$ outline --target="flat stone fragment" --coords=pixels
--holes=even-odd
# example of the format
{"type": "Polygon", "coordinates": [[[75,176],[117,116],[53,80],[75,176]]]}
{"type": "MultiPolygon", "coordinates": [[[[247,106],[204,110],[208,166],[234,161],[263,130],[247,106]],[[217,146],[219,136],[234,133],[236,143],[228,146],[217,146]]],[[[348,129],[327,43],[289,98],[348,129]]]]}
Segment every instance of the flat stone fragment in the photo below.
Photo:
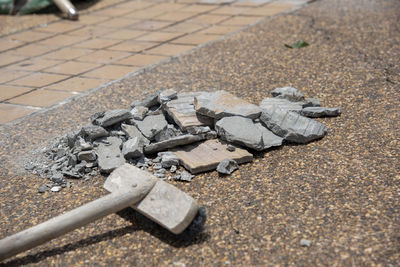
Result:
{"type": "Polygon", "coordinates": [[[255,123],[255,124],[259,129],[261,131],[263,144],[263,149],[267,149],[273,147],[281,146],[283,141],[283,138],[275,134],[260,123],[255,123]]]}
{"type": "Polygon", "coordinates": [[[101,126],[106,127],[110,126],[133,117],[129,110],[121,109],[113,109],[115,110],[110,110],[105,112],[104,115],[96,119],[95,119],[94,123],[101,126]]]}
{"type": "Polygon", "coordinates": [[[236,148],[235,151],[229,151],[226,144],[222,144],[217,138],[212,140],[208,140],[203,142],[190,145],[173,149],[172,150],[179,158],[182,165],[193,174],[213,170],[215,170],[220,162],[225,159],[228,158],[235,160],[239,164],[251,162],[253,158],[252,154],[245,150],[240,148],[236,148]]]}
{"type": "Polygon", "coordinates": [[[184,170],[180,173],[180,175],[179,180],[184,181],[190,182],[194,177],[194,175],[193,175],[188,172],[184,170]]]}
{"type": "Polygon", "coordinates": [[[205,93],[195,97],[194,101],[194,105],[197,113],[213,118],[218,119],[229,116],[240,116],[252,119],[257,119],[260,115],[261,111],[260,107],[250,103],[229,93],[225,91],[215,91],[217,92],[205,93]]]}
{"type": "Polygon", "coordinates": [[[215,128],[219,137],[222,139],[227,141],[233,143],[245,146],[255,150],[260,151],[264,149],[262,132],[260,130],[254,123],[251,119],[246,118],[238,116],[228,117],[223,118],[216,123],[215,128]]]}
{"type": "Polygon", "coordinates": [[[159,104],[158,102],[158,98],[159,92],[157,92],[147,97],[142,101],[139,103],[135,103],[138,105],[143,106],[149,108],[150,108],[159,104]]]}
{"type": "Polygon", "coordinates": [[[271,92],[272,96],[275,97],[285,99],[296,102],[297,101],[304,101],[305,99],[304,95],[297,89],[293,87],[284,87],[280,88],[277,88],[272,91],[271,92]]]}
{"type": "Polygon", "coordinates": [[[214,120],[210,118],[196,113],[194,106],[194,97],[202,94],[206,92],[186,92],[177,94],[177,98],[168,102],[164,105],[164,109],[168,114],[181,129],[181,130],[186,131],[188,127],[203,126],[209,126],[214,124],[214,120]]]}
{"type": "Polygon", "coordinates": [[[148,111],[148,108],[143,106],[135,106],[130,112],[135,120],[143,120],[146,115],[148,111]]]}
{"type": "Polygon", "coordinates": [[[136,137],[129,139],[123,143],[122,154],[124,155],[125,159],[129,159],[136,158],[143,156],[143,149],[144,143],[140,141],[141,140],[137,137],[136,137]]]}
{"type": "Polygon", "coordinates": [[[300,113],[301,115],[312,118],[323,117],[330,117],[339,116],[341,113],[341,109],[337,107],[333,108],[317,107],[305,107],[300,113]]]}
{"type": "Polygon", "coordinates": [[[143,119],[143,121],[134,120],[134,122],[137,127],[140,131],[147,139],[152,140],[153,140],[155,136],[163,130],[167,128],[168,124],[163,114],[158,114],[160,115],[154,115],[148,116],[143,119]]]}
{"type": "Polygon", "coordinates": [[[239,168],[237,162],[231,159],[224,159],[218,164],[217,169],[216,169],[218,173],[230,175],[232,173],[239,168]]]}
{"type": "Polygon", "coordinates": [[[136,126],[125,124],[121,124],[121,128],[124,133],[130,138],[134,138],[136,137],[140,139],[143,144],[147,144],[151,142],[145,137],[142,134],[138,129],[136,126]]]}
{"type": "Polygon", "coordinates": [[[321,106],[321,104],[319,100],[314,98],[305,98],[305,102],[304,100],[305,104],[304,103],[303,107],[317,107],[321,106]]]}
{"type": "Polygon", "coordinates": [[[264,110],[260,118],[261,122],[270,130],[277,135],[282,137],[286,140],[294,142],[303,144],[323,137],[327,133],[327,128],[322,124],[317,121],[308,118],[300,115],[297,113],[283,110],[278,107],[272,111],[268,110],[264,110]]]}
{"type": "Polygon", "coordinates": [[[167,151],[169,152],[165,152],[161,153],[161,164],[163,168],[169,168],[172,166],[180,165],[179,164],[179,158],[175,153],[171,152],[167,151]]]}
{"type": "Polygon", "coordinates": [[[169,124],[165,129],[158,133],[155,137],[155,141],[158,142],[164,141],[182,135],[182,132],[178,129],[174,127],[174,125],[169,124]]]}
{"type": "Polygon", "coordinates": [[[98,165],[100,172],[105,173],[109,173],[125,163],[125,159],[122,153],[120,148],[122,144],[121,138],[113,137],[107,137],[100,140],[105,142],[99,142],[96,151],[97,156],[98,160],[98,165]]]}
{"type": "Polygon", "coordinates": [[[300,242],[300,246],[304,246],[309,247],[311,246],[311,241],[306,239],[301,239],[300,242]]]}
{"type": "Polygon", "coordinates": [[[168,89],[161,91],[158,96],[158,103],[163,104],[177,98],[177,92],[173,89],[168,89]]]}
{"type": "Polygon", "coordinates": [[[170,139],[154,143],[149,144],[144,147],[144,151],[146,154],[150,154],[165,150],[179,146],[185,145],[204,140],[206,139],[206,134],[195,135],[187,134],[171,138],[170,139]]]}
{"type": "Polygon", "coordinates": [[[87,151],[83,151],[78,153],[78,157],[77,158],[82,161],[82,160],[87,161],[92,161],[96,160],[96,155],[93,150],[89,150],[87,151]]]}
{"type": "Polygon", "coordinates": [[[90,141],[94,141],[95,139],[108,136],[108,133],[103,127],[95,125],[89,125],[81,128],[80,135],[81,136],[86,140],[90,141]]]}
{"type": "Polygon", "coordinates": [[[293,111],[300,112],[303,108],[303,102],[293,102],[286,99],[276,98],[264,98],[260,104],[260,108],[263,110],[273,111],[277,107],[278,107],[282,110],[287,111],[293,111]]]}

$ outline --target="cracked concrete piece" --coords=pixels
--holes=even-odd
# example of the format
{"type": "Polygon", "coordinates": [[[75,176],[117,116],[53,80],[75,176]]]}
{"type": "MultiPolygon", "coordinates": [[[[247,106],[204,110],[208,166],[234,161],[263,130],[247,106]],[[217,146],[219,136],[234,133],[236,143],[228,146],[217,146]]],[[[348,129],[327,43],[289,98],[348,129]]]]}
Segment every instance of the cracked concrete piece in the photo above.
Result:
{"type": "Polygon", "coordinates": [[[95,119],[94,123],[101,126],[106,127],[110,126],[122,121],[132,118],[132,115],[129,110],[121,109],[113,109],[115,110],[110,110],[105,112],[104,115],[95,119]]]}
{"type": "Polygon", "coordinates": [[[135,106],[130,112],[135,120],[143,120],[146,115],[148,111],[148,108],[143,106],[135,106]]]}
{"type": "Polygon", "coordinates": [[[230,175],[232,173],[236,170],[238,169],[238,165],[236,161],[228,158],[223,160],[218,164],[217,169],[216,169],[218,173],[230,175]]]}
{"type": "Polygon", "coordinates": [[[326,134],[327,128],[322,124],[315,120],[310,119],[306,117],[302,116],[295,112],[287,111],[281,109],[278,107],[271,111],[269,110],[264,110],[260,118],[261,122],[269,129],[277,135],[282,137],[286,140],[291,141],[296,143],[300,143],[304,144],[322,137],[326,134]]]}
{"type": "Polygon", "coordinates": [[[174,127],[174,125],[169,124],[166,129],[165,129],[158,133],[155,137],[155,141],[158,142],[164,141],[175,137],[178,136],[182,135],[182,132],[178,129],[174,127]]]}
{"type": "Polygon", "coordinates": [[[155,143],[153,143],[149,144],[144,147],[144,151],[146,154],[150,154],[179,146],[185,145],[204,140],[206,139],[206,134],[195,135],[187,134],[185,135],[178,136],[170,139],[155,143]]]}
{"type": "Polygon", "coordinates": [[[297,89],[293,87],[283,87],[281,88],[276,88],[272,91],[271,92],[272,96],[277,98],[286,99],[290,101],[296,102],[299,101],[304,101],[305,99],[304,95],[297,89]]]}
{"type": "Polygon", "coordinates": [[[192,126],[187,128],[187,132],[191,134],[198,134],[207,133],[211,131],[210,127],[208,126],[192,126]]]}
{"type": "Polygon", "coordinates": [[[300,113],[301,115],[312,118],[323,117],[330,117],[339,116],[341,113],[341,109],[337,107],[333,108],[317,107],[305,107],[300,113]]]}
{"type": "Polygon", "coordinates": [[[179,165],[179,158],[175,153],[171,152],[167,151],[169,152],[163,152],[161,155],[161,164],[163,168],[169,168],[174,165],[179,165]]]}
{"type": "Polygon", "coordinates": [[[103,127],[95,125],[89,125],[81,128],[79,135],[83,137],[86,140],[91,142],[98,138],[105,137],[109,135],[108,133],[103,127]]]}
{"type": "Polygon", "coordinates": [[[147,144],[151,142],[145,137],[142,134],[136,126],[125,124],[121,124],[121,128],[124,133],[130,138],[134,138],[136,137],[140,139],[143,144],[147,144]]]}
{"type": "Polygon", "coordinates": [[[265,127],[260,123],[255,123],[256,127],[261,131],[263,144],[263,149],[267,149],[272,147],[281,146],[283,141],[283,138],[277,135],[276,135],[271,131],[265,127]]]}
{"type": "Polygon", "coordinates": [[[271,111],[278,107],[282,110],[289,111],[293,111],[300,112],[303,108],[303,102],[293,102],[286,99],[276,98],[264,98],[260,104],[261,109],[271,111]]]}
{"type": "Polygon", "coordinates": [[[138,103],[135,104],[149,108],[150,108],[159,104],[158,102],[158,98],[159,92],[157,92],[145,98],[142,102],[138,103]]]}
{"type": "Polygon", "coordinates": [[[135,138],[132,138],[123,143],[122,152],[123,156],[124,154],[125,159],[129,159],[136,158],[143,156],[143,147],[144,145],[138,137],[133,137],[135,138]]]}
{"type": "Polygon", "coordinates": [[[158,96],[158,103],[163,104],[177,98],[177,92],[173,89],[168,89],[161,91],[158,96]]]}
{"type": "Polygon", "coordinates": [[[84,160],[85,161],[92,161],[96,160],[96,153],[95,155],[94,151],[90,150],[88,151],[83,151],[78,153],[78,157],[77,158],[82,161],[84,160]]]}
{"type": "Polygon", "coordinates": [[[214,121],[213,119],[196,113],[194,106],[194,97],[202,94],[206,92],[186,92],[178,94],[176,99],[172,100],[165,104],[164,108],[168,114],[181,129],[181,130],[186,131],[189,127],[202,126],[208,126],[213,125],[214,121]]]}
{"type": "Polygon", "coordinates": [[[254,123],[251,119],[246,118],[238,116],[231,117],[227,117],[223,118],[216,123],[215,128],[219,137],[222,139],[227,141],[233,143],[245,146],[255,150],[260,151],[264,149],[262,132],[260,130],[254,123]]]}
{"type": "Polygon", "coordinates": [[[121,139],[114,137],[107,137],[105,138],[99,139],[106,142],[98,142],[98,146],[95,150],[98,158],[98,165],[100,172],[105,173],[109,173],[120,166],[125,163],[124,155],[122,155],[120,147],[121,147],[122,143],[121,139]]]}
{"type": "Polygon", "coordinates": [[[305,98],[305,105],[304,103],[303,108],[306,107],[317,107],[321,106],[321,104],[319,100],[315,98],[305,98]]]}
{"type": "Polygon", "coordinates": [[[240,116],[252,119],[255,119],[259,117],[261,113],[261,109],[257,106],[248,102],[229,93],[225,91],[215,91],[217,92],[206,93],[199,95],[194,98],[194,105],[197,113],[213,118],[218,119],[229,116],[240,116]]]}
{"type": "Polygon", "coordinates": [[[168,124],[163,114],[158,114],[160,115],[154,115],[148,116],[143,119],[143,121],[135,120],[134,121],[135,124],[140,131],[147,139],[152,140],[153,140],[155,136],[163,130],[167,128],[168,124]]]}
{"type": "Polygon", "coordinates": [[[235,160],[239,164],[251,162],[253,158],[252,154],[245,150],[237,147],[234,151],[229,151],[226,144],[222,144],[218,139],[213,139],[202,142],[173,149],[172,150],[179,158],[182,165],[193,174],[195,174],[207,171],[215,170],[220,162],[225,159],[228,158],[235,160]]]}

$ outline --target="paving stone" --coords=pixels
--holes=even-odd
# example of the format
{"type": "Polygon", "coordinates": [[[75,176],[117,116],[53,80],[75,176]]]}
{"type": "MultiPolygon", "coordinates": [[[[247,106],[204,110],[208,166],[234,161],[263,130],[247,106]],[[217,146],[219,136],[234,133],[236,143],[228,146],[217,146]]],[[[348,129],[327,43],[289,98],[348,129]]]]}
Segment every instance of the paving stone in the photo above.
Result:
{"type": "Polygon", "coordinates": [[[122,154],[124,155],[125,159],[129,159],[136,158],[143,156],[143,149],[144,143],[137,137],[136,137],[129,139],[123,143],[122,154]]]}
{"type": "Polygon", "coordinates": [[[238,169],[238,165],[236,161],[231,159],[224,159],[218,164],[217,169],[216,169],[218,173],[230,175],[232,173],[236,170],[238,169]]]}
{"type": "Polygon", "coordinates": [[[254,123],[252,120],[244,117],[236,116],[231,117],[227,117],[223,118],[216,123],[215,128],[219,137],[224,140],[233,143],[245,146],[249,148],[254,149],[260,151],[264,149],[262,132],[260,130],[254,123]]]}
{"type": "Polygon", "coordinates": [[[223,144],[217,139],[213,139],[202,142],[173,149],[171,151],[175,153],[179,158],[182,165],[193,174],[213,170],[215,170],[220,162],[226,158],[230,158],[234,160],[239,164],[251,162],[253,158],[253,155],[245,150],[240,148],[236,148],[235,151],[227,151],[227,144],[223,144]]]}
{"type": "Polygon", "coordinates": [[[142,121],[148,112],[148,108],[143,106],[135,106],[131,111],[131,113],[133,117],[133,119],[142,121]]]}
{"type": "Polygon", "coordinates": [[[145,154],[150,154],[162,151],[179,146],[185,145],[204,140],[206,139],[206,135],[204,134],[197,135],[185,134],[187,135],[183,135],[171,138],[170,139],[155,143],[152,143],[145,146],[144,149],[145,154]]]}
{"type": "Polygon", "coordinates": [[[327,128],[322,124],[317,121],[310,119],[306,117],[302,116],[295,112],[287,111],[281,109],[278,107],[271,111],[269,110],[264,110],[260,118],[261,122],[270,130],[277,135],[282,137],[286,140],[291,141],[296,143],[300,143],[304,144],[322,137],[326,134],[327,128]]]}
{"type": "Polygon", "coordinates": [[[233,95],[225,91],[215,91],[217,92],[205,93],[194,97],[194,105],[197,113],[210,117],[217,119],[229,116],[240,116],[252,119],[255,119],[259,117],[261,113],[261,108],[233,95]]]}
{"type": "Polygon", "coordinates": [[[145,137],[142,134],[136,126],[132,125],[125,124],[121,124],[121,128],[124,133],[130,138],[134,138],[136,137],[140,139],[143,144],[147,144],[151,142],[145,137]]]}
{"type": "Polygon", "coordinates": [[[98,160],[98,164],[100,172],[105,173],[109,173],[118,167],[125,163],[125,159],[122,153],[120,148],[122,144],[121,138],[113,137],[107,137],[98,140],[103,140],[106,142],[99,142],[97,149],[96,147],[96,152],[98,160]]]}
{"type": "Polygon", "coordinates": [[[300,112],[303,108],[303,106],[304,102],[293,102],[286,99],[274,98],[264,98],[260,104],[260,106],[263,110],[267,110],[270,111],[275,110],[276,107],[278,107],[282,110],[289,111],[293,111],[300,112]]]}
{"type": "Polygon", "coordinates": [[[113,109],[115,110],[110,110],[105,112],[104,115],[99,117],[94,120],[94,124],[99,125],[105,127],[111,126],[119,122],[132,118],[132,115],[129,110],[121,109],[113,109]]]}
{"type": "Polygon", "coordinates": [[[209,126],[214,124],[214,120],[208,117],[197,114],[194,105],[194,97],[202,94],[206,92],[185,92],[177,94],[177,98],[165,104],[164,108],[168,114],[180,128],[181,130],[186,131],[188,127],[199,126],[209,126]]]}
{"type": "Polygon", "coordinates": [[[272,96],[275,97],[289,100],[290,101],[296,102],[299,101],[304,101],[305,99],[304,95],[297,89],[293,87],[283,87],[281,88],[277,88],[272,91],[271,92],[272,96]]]}
{"type": "Polygon", "coordinates": [[[81,128],[79,135],[83,137],[86,141],[90,141],[91,142],[97,139],[98,138],[105,137],[109,135],[108,133],[103,127],[95,125],[89,125],[81,128]]]}
{"type": "Polygon", "coordinates": [[[154,115],[148,116],[143,119],[143,121],[134,120],[134,122],[137,127],[140,131],[147,139],[152,140],[153,140],[156,135],[163,130],[167,128],[168,124],[163,114],[159,114],[161,115],[154,115]]]}
{"type": "Polygon", "coordinates": [[[312,118],[323,117],[330,117],[339,116],[341,113],[341,109],[337,107],[333,108],[317,107],[305,107],[300,113],[301,115],[312,118]]]}
{"type": "Polygon", "coordinates": [[[163,104],[164,104],[172,100],[177,98],[177,92],[173,89],[168,89],[160,92],[158,96],[158,103],[163,104]]]}
{"type": "Polygon", "coordinates": [[[93,150],[89,150],[87,151],[83,151],[78,153],[78,160],[85,161],[95,161],[96,159],[96,155],[93,150]]]}
{"type": "Polygon", "coordinates": [[[161,155],[161,164],[163,168],[169,168],[174,165],[179,165],[179,158],[175,153],[171,152],[167,151],[169,152],[163,152],[161,155]]]}
{"type": "Polygon", "coordinates": [[[283,138],[274,134],[273,132],[268,129],[260,123],[255,123],[255,124],[259,129],[261,131],[263,143],[263,150],[266,149],[273,147],[281,146],[283,141],[283,138]]]}

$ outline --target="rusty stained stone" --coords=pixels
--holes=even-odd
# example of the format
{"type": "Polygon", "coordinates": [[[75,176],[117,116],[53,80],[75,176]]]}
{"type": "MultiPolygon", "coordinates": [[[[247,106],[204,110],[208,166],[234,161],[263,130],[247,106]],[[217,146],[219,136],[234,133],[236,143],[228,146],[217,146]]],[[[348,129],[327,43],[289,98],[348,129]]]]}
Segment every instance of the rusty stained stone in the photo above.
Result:
{"type": "Polygon", "coordinates": [[[204,126],[208,126],[213,125],[213,119],[196,113],[194,106],[194,97],[198,96],[206,92],[187,92],[179,93],[176,99],[172,100],[165,104],[165,107],[164,107],[168,114],[183,131],[186,131],[189,127],[204,126]]]}
{"type": "Polygon", "coordinates": [[[198,143],[178,148],[172,150],[180,159],[182,165],[193,174],[195,174],[206,171],[215,170],[220,162],[225,159],[228,158],[235,160],[239,164],[250,162],[253,160],[253,155],[247,151],[241,148],[237,148],[233,151],[229,151],[226,144],[221,143],[218,139],[213,139],[198,143]]]}

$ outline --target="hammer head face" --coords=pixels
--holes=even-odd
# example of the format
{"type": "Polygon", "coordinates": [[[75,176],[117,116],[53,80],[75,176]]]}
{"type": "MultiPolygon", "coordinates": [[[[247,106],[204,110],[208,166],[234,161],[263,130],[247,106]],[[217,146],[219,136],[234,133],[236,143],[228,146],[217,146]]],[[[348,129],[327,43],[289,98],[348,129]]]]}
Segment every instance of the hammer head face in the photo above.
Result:
{"type": "Polygon", "coordinates": [[[164,227],[175,234],[179,234],[191,223],[199,208],[197,202],[191,197],[174,186],[156,178],[156,177],[149,173],[129,164],[125,164],[112,172],[104,184],[104,188],[111,193],[131,187],[139,186],[143,183],[155,182],[155,184],[146,196],[141,201],[131,206],[137,211],[164,227]]]}

